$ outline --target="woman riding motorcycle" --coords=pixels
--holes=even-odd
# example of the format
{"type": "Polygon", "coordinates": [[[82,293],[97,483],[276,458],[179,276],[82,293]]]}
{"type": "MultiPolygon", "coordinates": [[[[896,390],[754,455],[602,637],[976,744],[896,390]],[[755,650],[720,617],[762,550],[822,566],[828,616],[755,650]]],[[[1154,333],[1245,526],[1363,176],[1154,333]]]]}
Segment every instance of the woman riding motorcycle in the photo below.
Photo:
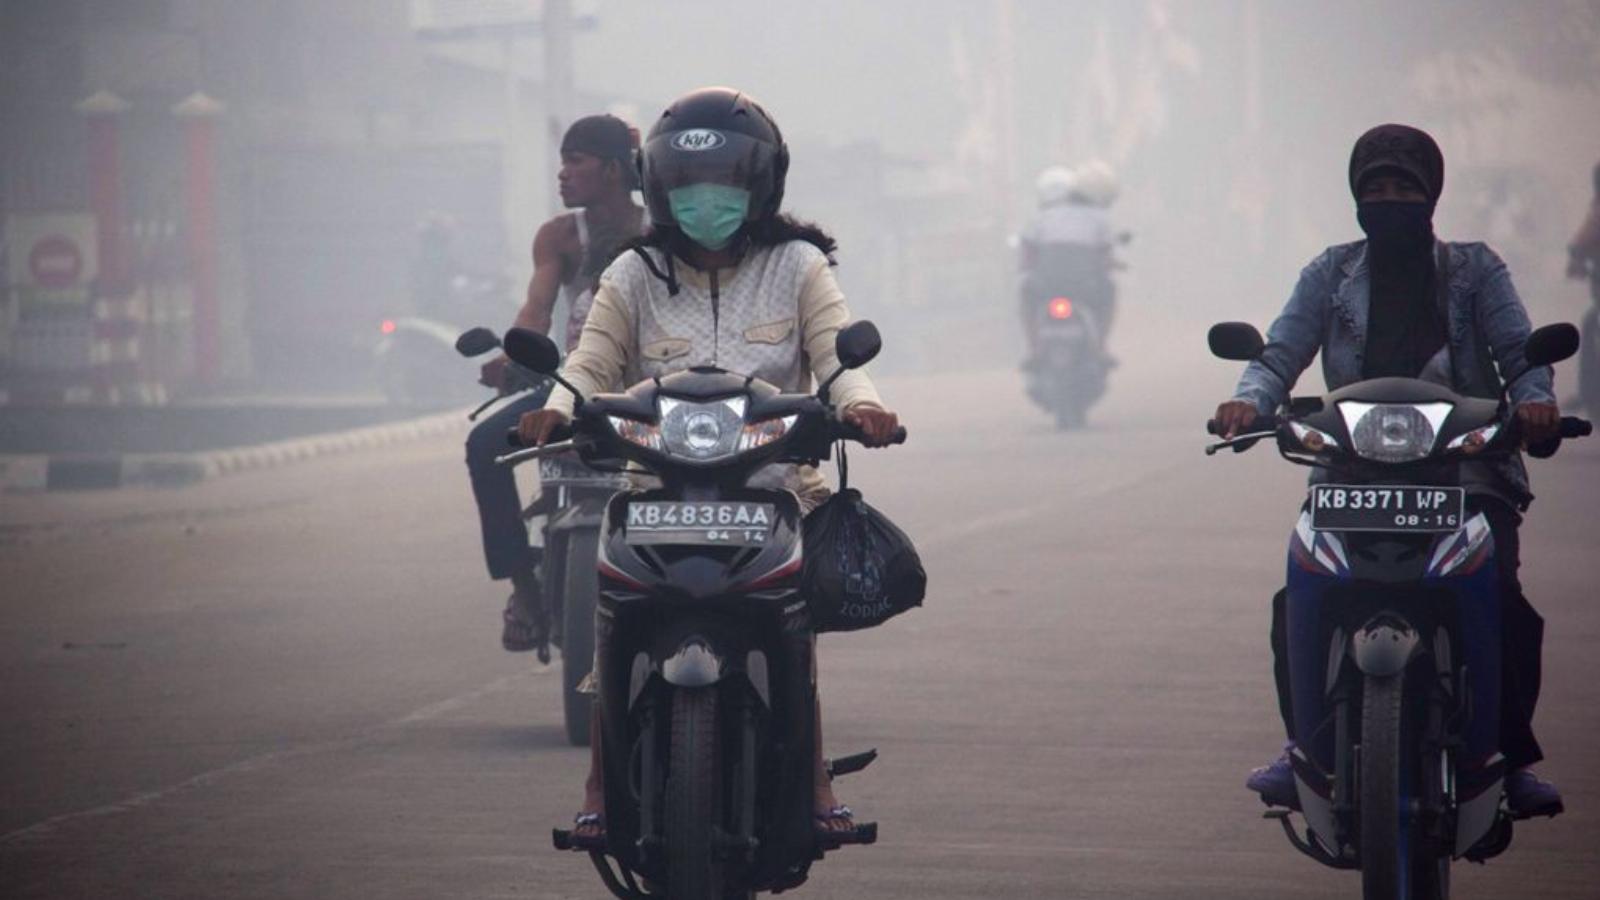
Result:
{"type": "MultiPolygon", "coordinates": [[[[1523,347],[1530,332],[1529,319],[1504,263],[1486,244],[1437,241],[1431,220],[1445,180],[1443,155],[1431,137],[1418,129],[1392,124],[1369,129],[1354,145],[1348,175],[1365,241],[1331,247],[1306,267],[1289,301],[1269,330],[1267,351],[1247,368],[1232,399],[1217,407],[1218,432],[1229,438],[1247,431],[1258,415],[1271,414],[1286,398],[1296,378],[1320,351],[1329,390],[1365,379],[1390,376],[1435,380],[1464,395],[1495,399],[1502,395],[1502,379],[1524,371],[1523,347]]],[[[1517,458],[1495,463],[1463,463],[1462,476],[1470,501],[1489,519],[1501,572],[1503,666],[1501,748],[1506,758],[1508,804],[1515,814],[1559,813],[1563,804],[1556,787],[1538,778],[1530,767],[1544,757],[1530,725],[1539,690],[1543,621],[1524,596],[1520,585],[1518,527],[1532,497],[1523,461],[1517,458]]],[[[1561,417],[1553,396],[1551,371],[1536,369],[1510,386],[1510,399],[1525,442],[1534,443],[1556,435],[1561,417]]],[[[1246,785],[1273,805],[1294,806],[1294,783],[1287,754],[1251,773],[1246,785]]],[[[1281,711],[1291,734],[1283,592],[1273,602],[1272,640],[1281,711]]]]}
{"type": "MultiPolygon", "coordinates": [[[[833,340],[851,318],[830,268],[835,242],[821,230],[779,213],[790,156],[775,122],[755,100],[728,87],[710,87],[691,92],[671,104],[648,134],[641,158],[643,189],[652,229],[605,270],[578,344],[561,370],[564,377],[587,396],[697,366],[712,366],[762,379],[786,392],[808,392],[812,377],[827,378],[838,366],[833,340]]],[[[856,369],[839,376],[829,395],[844,419],[862,429],[870,446],[883,446],[898,427],[897,415],[884,409],[866,373],[856,369]]],[[[518,428],[524,445],[542,445],[557,426],[570,421],[575,401],[569,392],[557,389],[545,409],[523,415],[518,428]]],[[[854,828],[850,811],[834,797],[821,754],[820,721],[814,755],[817,828],[844,831],[854,828]]],[[[598,715],[584,802],[573,837],[597,836],[604,830],[598,715]]],[[[793,489],[807,511],[829,495],[821,475],[812,467],[775,466],[760,475],[793,489]]],[[[604,622],[597,622],[597,654],[605,652],[604,622]]]]}

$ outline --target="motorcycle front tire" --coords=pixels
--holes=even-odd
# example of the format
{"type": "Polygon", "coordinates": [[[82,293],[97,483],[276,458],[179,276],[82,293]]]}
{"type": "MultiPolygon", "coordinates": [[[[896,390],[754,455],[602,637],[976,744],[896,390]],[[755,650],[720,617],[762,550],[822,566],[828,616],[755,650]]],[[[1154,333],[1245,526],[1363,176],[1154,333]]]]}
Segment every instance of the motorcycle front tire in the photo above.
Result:
{"type": "Polygon", "coordinates": [[[723,900],[726,888],[723,882],[723,866],[714,843],[714,833],[720,820],[720,780],[717,688],[674,688],[671,703],[670,752],[665,795],[665,823],[669,895],[676,900],[723,900]]]}
{"type": "Polygon", "coordinates": [[[598,591],[597,561],[599,533],[597,528],[579,528],[568,532],[565,542],[566,548],[561,604],[562,612],[562,668],[564,720],[568,741],[572,746],[589,746],[591,739],[591,726],[595,704],[593,695],[578,691],[583,679],[592,671],[594,656],[594,620],[598,591]]]}

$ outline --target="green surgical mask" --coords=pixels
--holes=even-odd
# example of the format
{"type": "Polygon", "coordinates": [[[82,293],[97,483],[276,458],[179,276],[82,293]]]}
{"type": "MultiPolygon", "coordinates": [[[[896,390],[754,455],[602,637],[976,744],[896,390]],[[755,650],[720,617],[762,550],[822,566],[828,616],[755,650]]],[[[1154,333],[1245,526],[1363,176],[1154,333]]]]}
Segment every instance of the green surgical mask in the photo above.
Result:
{"type": "Polygon", "coordinates": [[[668,191],[668,197],[673,217],[684,234],[696,243],[708,250],[715,251],[724,249],[745,220],[749,208],[750,192],[739,188],[711,183],[699,183],[668,191]]]}

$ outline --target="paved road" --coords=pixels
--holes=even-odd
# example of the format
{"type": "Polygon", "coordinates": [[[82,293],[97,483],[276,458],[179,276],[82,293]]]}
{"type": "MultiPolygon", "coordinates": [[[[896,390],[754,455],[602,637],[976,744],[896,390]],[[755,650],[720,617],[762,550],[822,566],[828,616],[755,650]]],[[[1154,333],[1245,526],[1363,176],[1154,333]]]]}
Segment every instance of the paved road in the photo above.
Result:
{"type": "MultiPolygon", "coordinates": [[[[562,742],[554,672],[497,650],[499,593],[480,581],[471,509],[455,440],[441,439],[233,477],[182,490],[4,497],[0,520],[0,894],[8,898],[602,897],[586,861],[548,849],[548,828],[572,813],[586,756],[562,742]]],[[[876,632],[824,638],[822,687],[827,734],[834,753],[878,746],[881,762],[840,785],[847,800],[884,827],[880,844],[829,858],[802,897],[1354,897],[1359,882],[1298,857],[1240,786],[1244,771],[1271,756],[1279,739],[1270,689],[1265,612],[1298,496],[1300,473],[1266,452],[1204,459],[1196,426],[1231,376],[1189,336],[1179,350],[1128,363],[1090,431],[1058,435],[1022,401],[1016,379],[1002,372],[886,384],[914,431],[906,448],[855,458],[858,481],[920,541],[933,583],[927,606],[876,632]]],[[[1528,591],[1550,621],[1545,698],[1538,722],[1570,812],[1520,829],[1514,851],[1486,867],[1460,867],[1459,896],[1593,898],[1600,879],[1600,676],[1597,535],[1600,447],[1575,445],[1535,472],[1541,498],[1525,531],[1528,591]]]]}

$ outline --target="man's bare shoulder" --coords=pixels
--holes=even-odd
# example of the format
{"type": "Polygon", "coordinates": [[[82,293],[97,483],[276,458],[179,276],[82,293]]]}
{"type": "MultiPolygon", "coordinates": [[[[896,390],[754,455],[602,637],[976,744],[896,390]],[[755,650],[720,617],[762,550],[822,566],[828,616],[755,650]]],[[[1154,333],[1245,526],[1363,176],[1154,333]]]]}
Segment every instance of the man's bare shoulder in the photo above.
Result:
{"type": "Polygon", "coordinates": [[[534,240],[536,248],[545,247],[562,254],[581,252],[581,243],[578,230],[576,213],[564,213],[553,217],[542,224],[536,232],[534,240]]]}

